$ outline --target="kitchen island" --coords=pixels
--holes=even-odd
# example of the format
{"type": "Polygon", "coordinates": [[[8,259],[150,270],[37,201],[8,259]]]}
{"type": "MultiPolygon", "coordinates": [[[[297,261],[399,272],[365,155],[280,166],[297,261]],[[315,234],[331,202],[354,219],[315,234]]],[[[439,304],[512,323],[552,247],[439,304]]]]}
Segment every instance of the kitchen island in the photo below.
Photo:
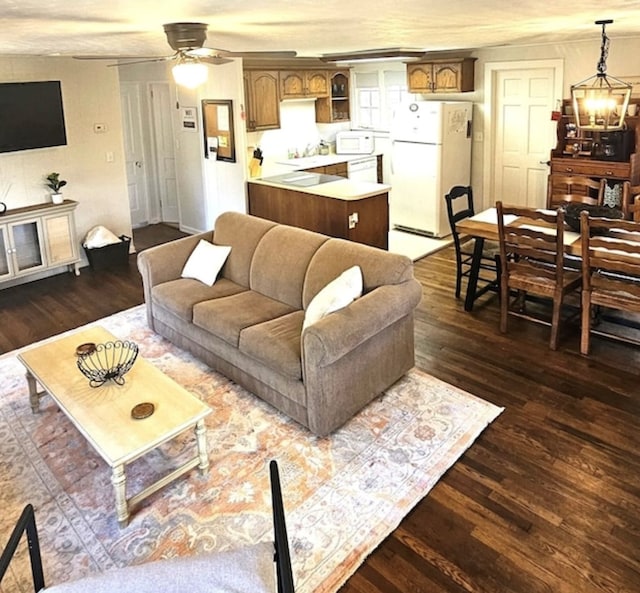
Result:
{"type": "Polygon", "coordinates": [[[248,210],[250,214],[278,222],[369,245],[388,250],[389,213],[388,200],[389,185],[351,180],[338,176],[298,171],[290,173],[248,181],[248,210]]]}

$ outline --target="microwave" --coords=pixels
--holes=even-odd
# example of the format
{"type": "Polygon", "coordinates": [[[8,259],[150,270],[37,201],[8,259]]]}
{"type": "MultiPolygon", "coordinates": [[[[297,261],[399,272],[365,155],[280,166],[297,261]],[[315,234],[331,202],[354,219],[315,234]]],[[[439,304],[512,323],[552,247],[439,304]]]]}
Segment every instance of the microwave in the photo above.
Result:
{"type": "Polygon", "coordinates": [[[372,154],[374,151],[375,143],[373,133],[364,131],[343,131],[336,134],[336,154],[372,154]]]}

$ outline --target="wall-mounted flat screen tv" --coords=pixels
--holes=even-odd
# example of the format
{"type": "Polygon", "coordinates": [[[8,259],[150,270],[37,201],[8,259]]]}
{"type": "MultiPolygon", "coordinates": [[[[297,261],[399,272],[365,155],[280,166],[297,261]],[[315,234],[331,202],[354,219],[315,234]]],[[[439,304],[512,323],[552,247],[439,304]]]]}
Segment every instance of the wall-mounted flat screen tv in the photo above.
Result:
{"type": "Polygon", "coordinates": [[[22,82],[0,83],[0,152],[9,152],[48,147],[67,145],[61,89],[60,81],[44,81],[42,82],[22,82]]]}

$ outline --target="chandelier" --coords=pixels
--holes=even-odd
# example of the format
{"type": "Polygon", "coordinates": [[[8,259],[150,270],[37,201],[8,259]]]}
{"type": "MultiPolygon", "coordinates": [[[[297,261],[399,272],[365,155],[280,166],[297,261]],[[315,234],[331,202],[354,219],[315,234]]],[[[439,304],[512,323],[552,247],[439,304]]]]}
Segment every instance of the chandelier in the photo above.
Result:
{"type": "Polygon", "coordinates": [[[600,59],[597,65],[597,73],[581,82],[571,86],[571,95],[573,103],[573,109],[577,127],[584,130],[599,131],[612,131],[624,129],[624,118],[628,105],[632,86],[612,76],[606,76],[606,63],[610,41],[605,32],[606,25],[613,23],[613,19],[595,21],[595,25],[602,25],[602,38],[600,59]]]}

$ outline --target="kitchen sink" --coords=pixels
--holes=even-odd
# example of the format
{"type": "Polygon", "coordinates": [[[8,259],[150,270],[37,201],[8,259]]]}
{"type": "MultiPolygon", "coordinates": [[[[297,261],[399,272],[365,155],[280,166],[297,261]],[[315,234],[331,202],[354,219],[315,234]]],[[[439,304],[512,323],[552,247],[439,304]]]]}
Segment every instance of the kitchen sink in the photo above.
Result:
{"type": "Polygon", "coordinates": [[[345,179],[339,176],[316,173],[312,173],[301,171],[294,172],[263,178],[264,181],[300,187],[308,187],[345,179]]]}
{"type": "Polygon", "coordinates": [[[312,156],[307,157],[302,157],[289,159],[285,159],[277,162],[280,164],[292,165],[303,168],[318,166],[324,166],[326,163],[326,157],[312,156]]]}

